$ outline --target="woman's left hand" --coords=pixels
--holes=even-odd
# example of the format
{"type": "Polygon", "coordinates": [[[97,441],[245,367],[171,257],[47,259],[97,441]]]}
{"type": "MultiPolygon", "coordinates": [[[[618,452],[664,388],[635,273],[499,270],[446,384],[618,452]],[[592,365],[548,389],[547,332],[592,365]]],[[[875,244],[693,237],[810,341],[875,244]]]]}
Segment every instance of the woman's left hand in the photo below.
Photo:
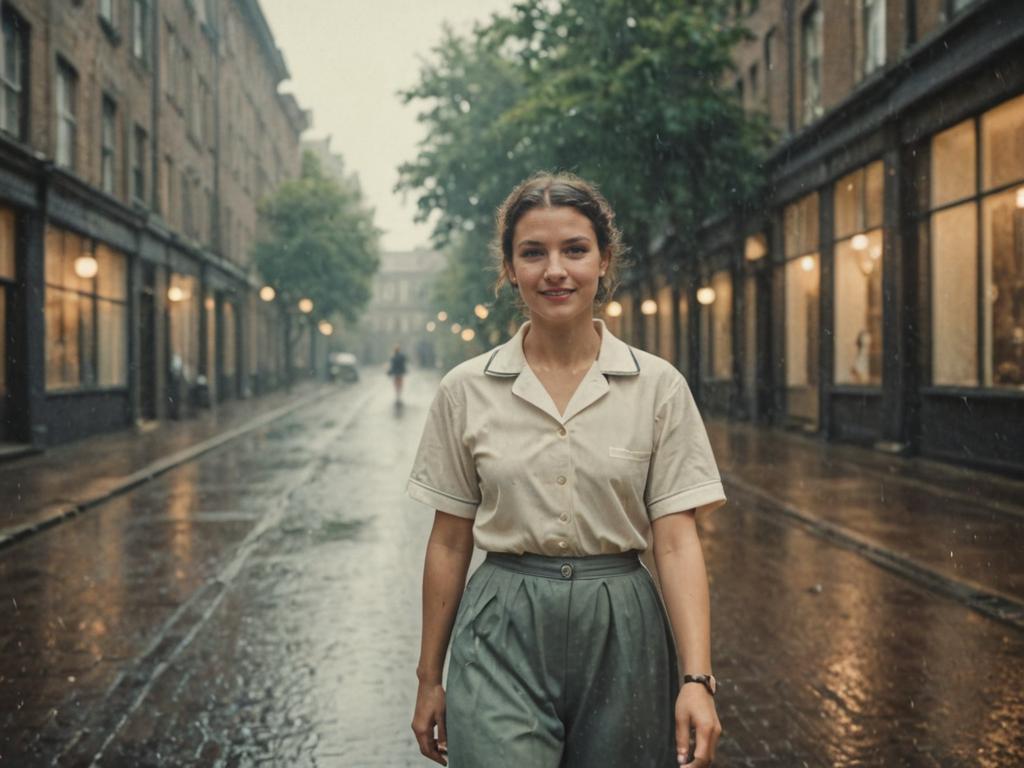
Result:
{"type": "Polygon", "coordinates": [[[704,768],[712,764],[717,744],[722,730],[716,710],[713,696],[701,685],[694,684],[683,685],[677,698],[675,709],[677,755],[679,764],[695,768],[704,768]],[[691,729],[695,732],[695,745],[692,761],[688,762],[691,729]]]}

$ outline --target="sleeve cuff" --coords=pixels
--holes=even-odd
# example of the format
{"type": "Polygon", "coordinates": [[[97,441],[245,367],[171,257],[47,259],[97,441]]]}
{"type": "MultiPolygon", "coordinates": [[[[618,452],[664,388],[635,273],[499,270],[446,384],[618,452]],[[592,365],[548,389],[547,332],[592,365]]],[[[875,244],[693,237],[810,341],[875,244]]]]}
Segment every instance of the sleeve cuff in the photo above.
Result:
{"type": "Polygon", "coordinates": [[[474,501],[466,500],[437,490],[425,485],[410,477],[406,491],[408,496],[414,500],[427,505],[437,510],[467,519],[474,519],[476,514],[479,503],[474,501]]]}
{"type": "Polygon", "coordinates": [[[685,490],[679,491],[662,497],[651,502],[647,505],[649,517],[652,521],[664,515],[696,509],[703,511],[710,511],[723,505],[726,500],[722,483],[718,478],[685,490]]]}

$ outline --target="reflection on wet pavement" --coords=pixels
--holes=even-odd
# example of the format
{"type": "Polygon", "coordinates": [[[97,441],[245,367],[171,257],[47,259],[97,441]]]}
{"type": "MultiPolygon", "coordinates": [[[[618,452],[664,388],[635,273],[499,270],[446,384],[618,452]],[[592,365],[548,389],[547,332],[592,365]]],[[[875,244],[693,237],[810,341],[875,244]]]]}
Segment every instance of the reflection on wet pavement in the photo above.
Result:
{"type": "MultiPolygon", "coordinates": [[[[396,413],[387,387],[347,390],[0,553],[0,763],[87,765],[99,751],[98,765],[235,765],[422,766],[410,729],[419,636],[419,579],[431,512],[404,497],[404,481],[437,378],[410,376],[404,411],[396,413]]],[[[914,586],[757,508],[763,502],[730,488],[730,505],[701,521],[713,593],[715,667],[724,684],[717,700],[725,731],[716,765],[843,766],[1014,765],[1024,761],[1024,635],[914,586]]]]}

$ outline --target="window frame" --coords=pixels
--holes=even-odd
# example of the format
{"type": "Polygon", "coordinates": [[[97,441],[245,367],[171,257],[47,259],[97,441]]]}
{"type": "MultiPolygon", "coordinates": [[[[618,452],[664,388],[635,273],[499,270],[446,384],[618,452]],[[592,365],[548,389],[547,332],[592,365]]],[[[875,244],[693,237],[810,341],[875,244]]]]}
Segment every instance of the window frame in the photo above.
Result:
{"type": "Polygon", "coordinates": [[[117,102],[109,93],[103,92],[101,99],[100,161],[100,188],[104,192],[113,196],[117,193],[116,157],[117,135],[117,102]]]}
{"type": "Polygon", "coordinates": [[[132,29],[131,48],[133,57],[136,61],[148,66],[150,62],[151,48],[150,18],[152,13],[149,0],[132,0],[132,29]]]}
{"type": "Polygon", "coordinates": [[[146,173],[146,162],[148,155],[148,133],[142,125],[134,123],[132,133],[131,156],[131,195],[133,200],[145,204],[147,200],[146,189],[147,178],[146,173]]]}
{"type": "Polygon", "coordinates": [[[29,60],[30,28],[25,19],[5,2],[0,9],[0,74],[0,130],[21,141],[25,141],[28,130],[28,112],[26,95],[29,89],[29,60]],[[18,47],[14,61],[18,71],[12,75],[7,70],[7,33],[10,28],[18,47]],[[12,93],[17,103],[17,125],[7,127],[8,101],[12,93]]]}
{"type": "Polygon", "coordinates": [[[77,70],[68,60],[58,56],[56,70],[55,107],[56,127],[54,160],[57,165],[74,172],[77,164],[77,109],[79,76],[77,70]],[[61,140],[62,134],[67,136],[67,157],[64,157],[61,140]],[[67,95],[67,105],[62,104],[63,95],[67,95]]]}
{"type": "Polygon", "coordinates": [[[821,4],[815,2],[807,7],[800,20],[801,86],[801,120],[803,126],[810,125],[823,114],[822,71],[824,56],[824,12],[821,4]],[[815,45],[813,52],[809,43],[808,30],[813,30],[815,45]]]}

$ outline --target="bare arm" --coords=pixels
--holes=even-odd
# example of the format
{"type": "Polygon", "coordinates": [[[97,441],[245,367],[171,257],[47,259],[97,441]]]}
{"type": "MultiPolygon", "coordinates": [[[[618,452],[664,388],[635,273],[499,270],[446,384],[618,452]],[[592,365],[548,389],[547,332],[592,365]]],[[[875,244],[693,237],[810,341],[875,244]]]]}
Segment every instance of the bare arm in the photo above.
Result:
{"type": "Polygon", "coordinates": [[[423,615],[420,660],[417,667],[418,687],[416,708],[412,725],[422,753],[437,762],[446,765],[442,752],[447,751],[442,680],[444,661],[455,617],[465,584],[466,576],[473,551],[472,520],[457,517],[437,510],[428,542],[424,566],[423,587],[423,615]]]}
{"type": "MultiPolygon", "coordinates": [[[[692,674],[711,674],[710,631],[710,604],[707,575],[694,510],[661,516],[652,523],[654,554],[663,596],[679,651],[681,671],[692,674]]],[[[691,684],[682,686],[676,705],[677,748],[684,760],[689,748],[689,735],[691,727],[697,732],[693,766],[708,765],[713,758],[716,744],[721,731],[712,696],[700,685],[691,684]]]]}

